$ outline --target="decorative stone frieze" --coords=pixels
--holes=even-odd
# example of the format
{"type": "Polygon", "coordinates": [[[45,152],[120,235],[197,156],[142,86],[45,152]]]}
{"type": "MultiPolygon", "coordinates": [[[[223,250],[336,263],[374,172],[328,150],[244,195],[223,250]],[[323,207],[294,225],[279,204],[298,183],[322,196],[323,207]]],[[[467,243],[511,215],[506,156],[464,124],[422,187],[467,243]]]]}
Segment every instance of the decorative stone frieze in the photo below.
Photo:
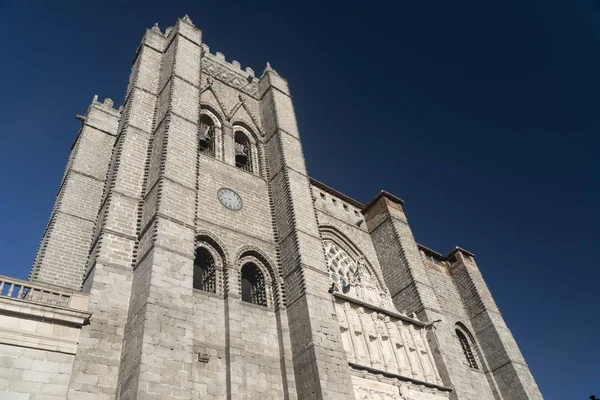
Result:
{"type": "Polygon", "coordinates": [[[382,309],[372,309],[360,304],[352,303],[350,298],[341,299],[338,295],[335,299],[336,314],[340,325],[342,340],[349,362],[398,375],[437,385],[442,383],[430,351],[425,335],[425,326],[417,321],[411,322],[408,317],[404,320],[393,314],[389,315],[382,309]]]}

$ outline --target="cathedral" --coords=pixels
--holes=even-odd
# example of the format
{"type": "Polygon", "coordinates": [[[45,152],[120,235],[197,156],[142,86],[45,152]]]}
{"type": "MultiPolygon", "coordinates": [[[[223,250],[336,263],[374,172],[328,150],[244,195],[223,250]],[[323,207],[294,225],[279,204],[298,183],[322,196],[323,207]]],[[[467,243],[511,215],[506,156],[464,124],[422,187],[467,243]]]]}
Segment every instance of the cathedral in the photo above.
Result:
{"type": "Polygon", "coordinates": [[[539,389],[480,272],[473,254],[459,246],[444,255],[414,240],[402,198],[382,190],[365,205],[308,176],[288,82],[269,65],[260,75],[208,47],[201,32],[187,15],[163,32],[156,24],[144,34],[136,50],[123,106],[116,108],[111,100],[94,98],[81,120],[54,206],[27,282],[0,276],[0,399],[182,399],[523,400],[542,399],[539,389]]]}

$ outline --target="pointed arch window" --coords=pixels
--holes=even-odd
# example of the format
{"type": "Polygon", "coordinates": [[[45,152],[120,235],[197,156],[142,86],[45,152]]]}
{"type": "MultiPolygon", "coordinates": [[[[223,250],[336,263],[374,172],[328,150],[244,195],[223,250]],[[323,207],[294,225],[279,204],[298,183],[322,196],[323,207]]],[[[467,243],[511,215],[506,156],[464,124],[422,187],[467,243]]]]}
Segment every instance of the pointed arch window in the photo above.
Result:
{"type": "Polygon", "coordinates": [[[215,125],[213,120],[207,115],[203,114],[200,118],[199,131],[199,151],[204,154],[215,157],[215,125]]]}
{"type": "Polygon", "coordinates": [[[327,265],[334,291],[345,293],[349,290],[349,285],[357,269],[355,261],[342,249],[334,243],[328,240],[324,242],[327,265]]]}
{"type": "Polygon", "coordinates": [[[253,172],[252,159],[252,146],[250,141],[248,137],[245,133],[240,130],[236,130],[234,134],[235,156],[235,166],[238,168],[248,172],[253,172]]]}
{"type": "Polygon", "coordinates": [[[267,305],[267,297],[264,277],[260,269],[253,263],[245,263],[241,270],[241,287],[242,301],[266,307],[267,305]]]}
{"type": "Polygon", "coordinates": [[[476,358],[474,353],[470,342],[466,335],[460,329],[456,329],[455,331],[459,340],[461,346],[466,359],[470,367],[475,369],[479,369],[476,358]]]}
{"type": "Polygon", "coordinates": [[[214,259],[210,252],[205,247],[199,247],[196,252],[196,255],[194,263],[193,280],[193,288],[207,292],[216,293],[216,272],[214,259]]]}

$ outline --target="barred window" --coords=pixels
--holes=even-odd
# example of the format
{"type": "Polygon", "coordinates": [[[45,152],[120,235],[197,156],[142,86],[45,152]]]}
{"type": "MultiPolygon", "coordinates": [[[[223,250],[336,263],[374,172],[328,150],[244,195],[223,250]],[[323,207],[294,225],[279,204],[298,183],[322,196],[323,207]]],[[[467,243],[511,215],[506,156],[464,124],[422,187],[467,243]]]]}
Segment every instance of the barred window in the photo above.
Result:
{"type": "Polygon", "coordinates": [[[266,307],[267,305],[267,299],[264,276],[258,267],[253,263],[246,263],[241,270],[241,287],[242,301],[266,307]]]}
{"type": "Polygon", "coordinates": [[[208,116],[203,114],[200,118],[199,131],[199,151],[204,154],[215,157],[215,126],[213,120],[208,116]]]}
{"type": "Polygon", "coordinates": [[[252,164],[252,146],[249,139],[244,132],[240,131],[236,131],[234,135],[235,155],[235,165],[236,167],[245,171],[251,172],[253,171],[252,164]]]}
{"type": "Polygon", "coordinates": [[[474,354],[470,343],[468,339],[462,331],[458,329],[455,330],[460,343],[464,354],[470,367],[475,369],[479,369],[477,363],[476,359],[474,354]]]}
{"type": "Polygon", "coordinates": [[[214,293],[216,292],[216,284],[215,263],[213,257],[207,249],[203,247],[199,247],[196,252],[196,255],[194,263],[193,280],[193,288],[204,291],[214,293]]]}

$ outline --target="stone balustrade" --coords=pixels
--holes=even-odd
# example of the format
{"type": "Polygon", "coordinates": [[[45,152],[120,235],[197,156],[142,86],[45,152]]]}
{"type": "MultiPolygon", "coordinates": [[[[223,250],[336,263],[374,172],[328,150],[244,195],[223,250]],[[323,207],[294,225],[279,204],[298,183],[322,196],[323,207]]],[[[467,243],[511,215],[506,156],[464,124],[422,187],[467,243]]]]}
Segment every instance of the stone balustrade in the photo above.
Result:
{"type": "Polygon", "coordinates": [[[67,289],[59,289],[48,286],[12,278],[4,276],[0,276],[0,297],[50,305],[67,308],[72,308],[82,310],[87,310],[87,296],[80,293],[74,292],[67,289]]]}

